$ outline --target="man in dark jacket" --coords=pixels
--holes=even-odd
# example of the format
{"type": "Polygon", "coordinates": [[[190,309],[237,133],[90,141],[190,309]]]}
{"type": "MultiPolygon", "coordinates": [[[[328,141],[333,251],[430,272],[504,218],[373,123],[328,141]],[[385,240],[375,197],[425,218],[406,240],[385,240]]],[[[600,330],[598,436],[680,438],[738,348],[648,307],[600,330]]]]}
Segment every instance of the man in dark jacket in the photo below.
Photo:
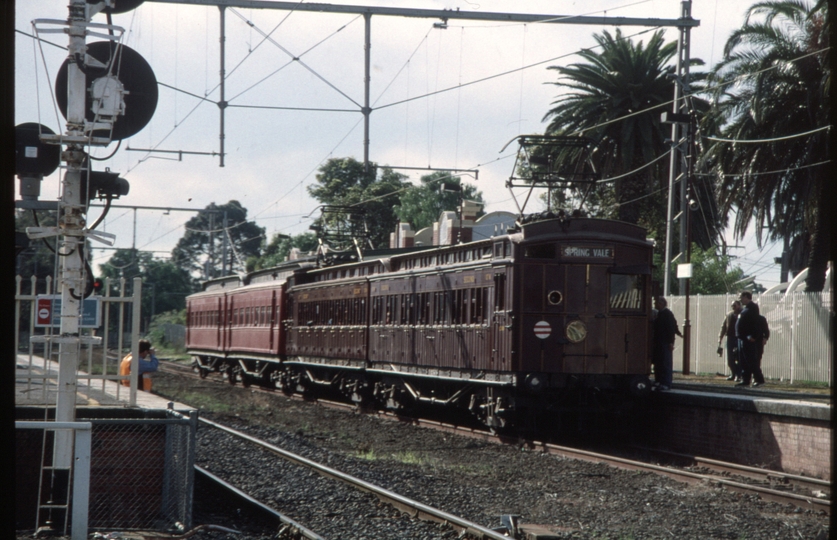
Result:
{"type": "Polygon", "coordinates": [[[752,294],[748,291],[742,291],[739,298],[743,306],[736,325],[736,332],[739,342],[739,358],[742,368],[742,381],[735,386],[749,387],[752,377],[754,387],[762,386],[765,382],[760,366],[760,352],[763,338],[758,305],[752,301],[752,294]]]}
{"type": "Polygon", "coordinates": [[[742,306],[740,301],[736,300],[731,305],[732,310],[727,314],[721,326],[718,345],[720,354],[723,340],[726,336],[727,363],[731,373],[727,380],[732,380],[741,381],[741,367],[738,356],[738,341],[735,328],[742,306]]]}
{"type": "Polygon", "coordinates": [[[668,391],[672,386],[673,368],[672,352],[674,348],[675,335],[682,335],[678,329],[676,320],[671,310],[667,308],[667,300],[661,296],[655,298],[655,307],[657,315],[653,323],[653,355],[652,359],[656,383],[655,390],[668,391]]]}

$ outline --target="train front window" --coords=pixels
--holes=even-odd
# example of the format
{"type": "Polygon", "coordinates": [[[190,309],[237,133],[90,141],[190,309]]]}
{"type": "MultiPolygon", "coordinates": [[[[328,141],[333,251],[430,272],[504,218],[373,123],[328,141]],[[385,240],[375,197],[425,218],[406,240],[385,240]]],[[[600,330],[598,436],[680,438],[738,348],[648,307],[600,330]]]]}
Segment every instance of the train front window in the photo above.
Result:
{"type": "Polygon", "coordinates": [[[524,251],[524,257],[532,259],[555,259],[556,255],[556,245],[552,242],[547,244],[542,244],[525,246],[524,251]]]}
{"type": "Polygon", "coordinates": [[[644,280],[642,275],[624,274],[610,274],[610,300],[609,305],[611,311],[638,311],[643,309],[643,300],[644,296],[643,289],[644,280]]]}

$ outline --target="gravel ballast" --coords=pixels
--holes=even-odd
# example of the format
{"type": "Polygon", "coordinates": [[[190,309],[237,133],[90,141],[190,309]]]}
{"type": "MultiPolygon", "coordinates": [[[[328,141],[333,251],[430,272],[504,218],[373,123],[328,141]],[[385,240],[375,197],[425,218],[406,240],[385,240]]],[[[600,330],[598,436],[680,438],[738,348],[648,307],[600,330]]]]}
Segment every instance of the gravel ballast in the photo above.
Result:
{"type": "MultiPolygon", "coordinates": [[[[714,485],[681,483],[655,474],[620,470],[604,464],[579,461],[453,435],[372,416],[331,409],[273,394],[266,394],[209,380],[198,381],[158,372],[154,388],[159,394],[200,408],[202,416],[234,427],[285,449],[487,527],[498,527],[500,514],[520,514],[522,523],[538,523],[562,538],[631,539],[671,538],[698,539],[829,538],[827,514],[762,500],[756,496],[739,494],[714,485]]],[[[399,513],[367,494],[346,495],[335,490],[333,480],[323,480],[326,492],[347,509],[364,498],[376,508],[366,521],[372,524],[383,524],[382,528],[349,536],[329,536],[306,519],[319,523],[344,521],[340,510],[329,516],[309,515],[307,497],[320,497],[302,485],[316,485],[317,479],[303,481],[287,472],[267,473],[274,468],[259,451],[230,447],[228,438],[203,425],[199,429],[198,464],[268,502],[273,501],[277,509],[330,538],[456,538],[449,530],[430,523],[409,531],[392,530],[386,521],[399,513]]],[[[223,533],[212,533],[212,538],[226,538],[223,533]]]]}

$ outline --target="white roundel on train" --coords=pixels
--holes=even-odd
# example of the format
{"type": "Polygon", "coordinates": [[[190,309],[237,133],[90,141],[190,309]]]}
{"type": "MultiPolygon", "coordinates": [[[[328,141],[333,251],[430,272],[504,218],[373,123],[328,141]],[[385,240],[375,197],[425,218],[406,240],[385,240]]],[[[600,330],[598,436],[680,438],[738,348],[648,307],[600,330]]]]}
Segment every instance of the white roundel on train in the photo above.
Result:
{"type": "Polygon", "coordinates": [[[551,334],[551,328],[550,324],[546,321],[540,321],[535,324],[534,329],[535,334],[537,338],[544,339],[548,338],[551,334]]]}

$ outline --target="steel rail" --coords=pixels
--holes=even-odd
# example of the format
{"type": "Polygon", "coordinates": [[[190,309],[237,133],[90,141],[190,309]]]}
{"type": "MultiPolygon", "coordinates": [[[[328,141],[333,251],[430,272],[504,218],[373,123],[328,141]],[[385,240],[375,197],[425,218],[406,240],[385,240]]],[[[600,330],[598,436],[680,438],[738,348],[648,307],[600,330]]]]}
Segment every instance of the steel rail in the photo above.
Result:
{"type": "Polygon", "coordinates": [[[500,533],[454,515],[421,503],[339,471],[277,447],[246,434],[201,417],[200,422],[266,449],[295,464],[309,468],[321,475],[341,481],[357,489],[374,494],[381,500],[390,504],[415,518],[446,523],[479,539],[508,540],[508,537],[500,533]]]}
{"type": "Polygon", "coordinates": [[[269,514],[284,524],[288,525],[303,537],[312,540],[324,540],[326,539],[278,511],[256,499],[250,495],[199,466],[195,465],[195,471],[204,476],[224,489],[229,491],[249,504],[256,507],[260,510],[269,514]]]}
{"type": "Polygon", "coordinates": [[[703,466],[720,473],[728,473],[756,480],[764,480],[775,479],[789,482],[812,491],[816,489],[826,489],[830,490],[831,482],[821,479],[744,465],[717,460],[705,457],[637,446],[636,449],[688,461],[694,466],[703,466]]]}
{"type": "Polygon", "coordinates": [[[652,471],[674,479],[691,483],[707,482],[724,486],[743,493],[756,493],[765,499],[824,511],[830,514],[831,504],[829,500],[771,489],[708,475],[661,466],[594,452],[545,443],[531,442],[535,448],[539,447],[550,454],[603,462],[616,467],[629,470],[652,471]]]}

